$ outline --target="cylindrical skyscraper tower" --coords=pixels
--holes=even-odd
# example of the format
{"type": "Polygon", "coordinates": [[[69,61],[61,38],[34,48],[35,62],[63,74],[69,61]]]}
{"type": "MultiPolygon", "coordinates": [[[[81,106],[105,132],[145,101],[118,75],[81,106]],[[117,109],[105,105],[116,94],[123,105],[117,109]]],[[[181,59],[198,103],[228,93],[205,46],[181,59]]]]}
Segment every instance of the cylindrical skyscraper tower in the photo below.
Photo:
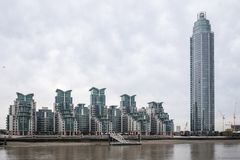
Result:
{"type": "Polygon", "coordinates": [[[190,61],[191,69],[190,73],[191,97],[191,131],[197,133],[206,134],[214,130],[214,99],[214,34],[211,30],[211,26],[209,22],[206,18],[206,12],[199,12],[197,21],[194,24],[192,37],[190,39],[190,61]]]}

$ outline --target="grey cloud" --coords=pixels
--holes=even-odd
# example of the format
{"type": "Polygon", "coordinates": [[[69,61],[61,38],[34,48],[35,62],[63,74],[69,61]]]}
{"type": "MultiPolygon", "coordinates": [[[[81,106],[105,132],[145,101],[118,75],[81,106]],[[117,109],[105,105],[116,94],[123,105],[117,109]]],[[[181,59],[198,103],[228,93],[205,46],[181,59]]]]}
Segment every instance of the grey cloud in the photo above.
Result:
{"type": "Polygon", "coordinates": [[[148,101],[165,101],[164,106],[177,125],[184,125],[189,119],[190,112],[189,83],[189,37],[191,36],[193,23],[196,19],[196,14],[200,11],[205,10],[215,33],[216,110],[216,121],[217,129],[222,129],[218,122],[222,120],[217,112],[220,110],[228,115],[227,118],[231,121],[233,101],[238,101],[240,92],[239,75],[239,62],[240,22],[236,21],[240,6],[237,0],[227,1],[221,0],[196,2],[187,0],[181,1],[123,1],[100,1],[90,0],[52,1],[42,0],[40,1],[0,1],[0,64],[7,67],[0,70],[0,104],[3,111],[0,115],[0,127],[5,128],[5,119],[8,108],[15,98],[15,92],[34,93],[38,108],[44,106],[53,107],[55,88],[72,89],[75,104],[80,102],[89,104],[89,96],[88,89],[93,86],[107,88],[107,105],[119,104],[119,96],[124,93],[137,94],[137,103],[138,107],[146,106],[148,101]]]}

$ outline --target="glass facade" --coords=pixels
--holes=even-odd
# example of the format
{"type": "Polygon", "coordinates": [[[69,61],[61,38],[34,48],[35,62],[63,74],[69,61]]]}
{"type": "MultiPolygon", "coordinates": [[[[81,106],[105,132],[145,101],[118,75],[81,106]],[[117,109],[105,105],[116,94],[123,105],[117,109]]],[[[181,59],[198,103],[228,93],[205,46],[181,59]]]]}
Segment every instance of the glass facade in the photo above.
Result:
{"type": "Polygon", "coordinates": [[[79,131],[83,134],[88,134],[89,132],[89,122],[90,124],[89,117],[89,108],[84,106],[86,105],[84,104],[78,104],[75,108],[74,110],[75,114],[75,119],[76,117],[78,131],[79,131]]]}
{"type": "Polygon", "coordinates": [[[112,124],[112,128],[111,131],[114,132],[118,133],[121,132],[121,113],[120,109],[113,105],[114,106],[109,106],[108,111],[108,118],[112,124]]]}
{"type": "Polygon", "coordinates": [[[94,116],[98,117],[99,118],[103,117],[104,115],[104,108],[106,100],[105,93],[105,88],[99,89],[98,89],[94,87],[93,87],[89,90],[91,94],[90,97],[90,104],[92,107],[94,111],[94,116]]]}
{"type": "Polygon", "coordinates": [[[74,133],[75,129],[75,119],[74,115],[72,99],[71,94],[71,90],[65,91],[63,91],[59,89],[56,90],[57,95],[55,98],[55,110],[57,114],[56,119],[57,123],[56,124],[56,128],[58,133],[69,135],[74,133]]]}
{"type": "Polygon", "coordinates": [[[190,110],[191,116],[191,131],[196,132],[206,133],[214,131],[214,34],[211,30],[211,26],[209,22],[206,18],[206,13],[202,12],[198,14],[198,19],[194,24],[192,37],[190,39],[190,83],[191,87],[190,91],[191,99],[191,112],[190,110]]]}
{"type": "Polygon", "coordinates": [[[90,130],[92,134],[93,134],[107,133],[111,129],[108,117],[108,110],[106,104],[106,99],[105,92],[106,88],[99,89],[94,87],[93,87],[89,90],[91,94],[90,95],[90,130]]]}
{"type": "Polygon", "coordinates": [[[135,98],[135,95],[131,96],[125,94],[121,96],[121,107],[114,105],[107,107],[105,104],[105,88],[99,89],[93,87],[90,89],[91,93],[91,104],[88,108],[83,104],[79,104],[75,107],[73,106],[73,102],[71,94],[71,90],[65,91],[58,89],[56,91],[57,95],[55,96],[54,111],[45,107],[44,107],[36,112],[36,104],[33,98],[33,94],[24,95],[20,93],[17,93],[17,98],[12,106],[10,104],[9,113],[7,116],[7,130],[10,135],[31,135],[35,134],[40,135],[53,135],[70,136],[82,134],[106,134],[110,132],[129,134],[167,134],[173,131],[173,121],[169,119],[168,113],[165,113],[161,103],[153,102],[148,103],[150,107],[143,107],[139,110],[137,110],[135,98]]]}
{"type": "Polygon", "coordinates": [[[133,114],[137,112],[136,103],[135,99],[136,95],[128,96],[130,95],[124,94],[119,97],[121,97],[120,106],[124,114],[133,114]]]}
{"type": "Polygon", "coordinates": [[[147,112],[146,108],[142,107],[138,112],[138,117],[137,119],[139,123],[140,127],[139,126],[141,134],[145,134],[144,135],[148,134],[150,125],[150,117],[147,113],[147,112]]]}
{"type": "Polygon", "coordinates": [[[34,94],[29,94],[25,95],[21,93],[17,93],[17,97],[15,101],[14,100],[14,105],[11,105],[9,109],[9,114],[7,117],[7,128],[9,132],[9,134],[14,135],[31,135],[35,134],[36,128],[36,104],[33,98],[34,94]]]}
{"type": "Polygon", "coordinates": [[[121,98],[120,104],[120,108],[122,113],[121,120],[121,132],[126,133],[136,133],[138,132],[139,124],[137,120],[138,118],[136,103],[135,99],[136,95],[133,95],[131,96],[127,94],[124,94],[120,96],[121,98]]]}
{"type": "Polygon", "coordinates": [[[37,118],[37,134],[42,135],[50,135],[54,134],[54,114],[51,110],[46,107],[42,107],[42,109],[39,109],[37,113],[36,112],[37,118]]]}
{"type": "Polygon", "coordinates": [[[152,101],[154,102],[149,102],[148,105],[149,105],[147,109],[148,109],[148,113],[150,117],[150,134],[160,134],[162,135],[167,134],[171,134],[172,131],[173,133],[174,128],[174,124],[172,119],[169,119],[169,114],[165,112],[164,113],[163,105],[162,107],[163,102],[156,102],[152,101]]]}

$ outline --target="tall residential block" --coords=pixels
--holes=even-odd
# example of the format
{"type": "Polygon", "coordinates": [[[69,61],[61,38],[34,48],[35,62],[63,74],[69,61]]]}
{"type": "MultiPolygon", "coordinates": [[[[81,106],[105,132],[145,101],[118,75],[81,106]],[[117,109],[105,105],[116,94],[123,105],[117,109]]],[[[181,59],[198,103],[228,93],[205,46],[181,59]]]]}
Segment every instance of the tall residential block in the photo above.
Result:
{"type": "Polygon", "coordinates": [[[135,99],[136,95],[133,95],[131,96],[127,94],[124,94],[119,97],[121,97],[120,104],[121,114],[122,112],[121,119],[121,132],[124,133],[136,133],[140,131],[140,125],[138,121],[138,115],[137,110],[136,103],[135,99]]]}
{"type": "Polygon", "coordinates": [[[84,106],[86,105],[84,104],[79,104],[75,107],[74,111],[75,113],[75,117],[77,122],[77,126],[78,132],[79,130],[81,134],[88,134],[89,132],[89,125],[90,121],[89,117],[90,119],[89,113],[90,115],[89,108],[84,106]]]}
{"type": "Polygon", "coordinates": [[[9,112],[9,113],[7,116],[7,129],[9,133],[9,135],[31,135],[35,134],[36,130],[36,103],[33,98],[34,94],[29,94],[25,95],[21,93],[17,93],[17,97],[13,105],[10,105],[9,112]]]}
{"type": "Polygon", "coordinates": [[[200,12],[197,17],[197,21],[194,24],[192,37],[190,39],[190,93],[191,101],[190,99],[191,107],[190,114],[191,128],[192,133],[208,133],[214,131],[215,127],[214,126],[214,95],[214,34],[211,30],[211,26],[209,21],[206,17],[206,12],[200,12]]]}
{"type": "Polygon", "coordinates": [[[89,105],[90,111],[90,131],[92,134],[96,134],[107,133],[111,129],[111,125],[107,116],[108,112],[106,104],[106,99],[105,92],[106,88],[99,89],[94,87],[93,87],[89,90],[90,92],[90,107],[89,105]]]}
{"type": "Polygon", "coordinates": [[[150,134],[159,134],[161,135],[172,134],[173,130],[174,132],[174,127],[173,120],[171,119],[169,119],[169,114],[165,112],[164,113],[163,105],[162,107],[163,102],[156,102],[152,101],[154,102],[149,102],[148,105],[149,105],[147,109],[148,114],[150,117],[150,129],[149,127],[150,134]]]}
{"type": "Polygon", "coordinates": [[[56,91],[57,94],[55,98],[55,132],[62,135],[72,135],[76,134],[77,130],[77,122],[74,116],[73,104],[71,94],[71,90],[65,91],[58,89],[56,91]]]}
{"type": "Polygon", "coordinates": [[[138,112],[138,119],[137,117],[140,126],[140,130],[141,134],[146,135],[149,133],[150,133],[150,115],[148,115],[147,110],[145,107],[142,107],[138,112]]]}
{"type": "Polygon", "coordinates": [[[136,95],[128,96],[130,95],[124,94],[120,96],[121,98],[120,104],[120,108],[121,108],[124,114],[133,114],[137,112],[136,102],[135,99],[136,95]]]}
{"type": "Polygon", "coordinates": [[[99,118],[104,117],[104,109],[106,101],[105,90],[105,88],[100,89],[93,87],[89,90],[91,94],[90,97],[90,103],[92,115],[99,118]]]}
{"type": "Polygon", "coordinates": [[[54,112],[52,112],[52,110],[47,107],[42,107],[42,109],[40,109],[36,112],[37,118],[37,134],[42,135],[50,135],[54,134],[54,112]]]}
{"type": "Polygon", "coordinates": [[[111,127],[110,131],[113,132],[120,133],[121,131],[121,112],[119,108],[118,109],[116,105],[111,105],[113,106],[109,106],[108,111],[108,118],[110,122],[112,127],[111,127]]]}

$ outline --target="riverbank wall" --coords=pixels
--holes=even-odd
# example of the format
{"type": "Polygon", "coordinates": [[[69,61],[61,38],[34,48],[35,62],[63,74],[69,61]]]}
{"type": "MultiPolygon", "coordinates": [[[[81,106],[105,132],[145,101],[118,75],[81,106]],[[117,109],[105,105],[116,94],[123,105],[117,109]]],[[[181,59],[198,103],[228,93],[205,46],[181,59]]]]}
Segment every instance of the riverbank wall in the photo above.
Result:
{"type": "MultiPolygon", "coordinates": [[[[0,138],[0,141],[15,142],[85,142],[108,141],[109,137],[109,135],[85,135],[83,136],[34,136],[28,137],[30,136],[9,137],[5,136],[0,138]]],[[[124,138],[128,140],[137,140],[135,141],[143,140],[141,141],[148,140],[195,140],[224,140],[239,139],[240,141],[240,137],[235,137],[215,136],[176,136],[170,137],[172,136],[151,135],[142,135],[139,140],[139,136],[137,135],[123,135],[124,138]]]]}

